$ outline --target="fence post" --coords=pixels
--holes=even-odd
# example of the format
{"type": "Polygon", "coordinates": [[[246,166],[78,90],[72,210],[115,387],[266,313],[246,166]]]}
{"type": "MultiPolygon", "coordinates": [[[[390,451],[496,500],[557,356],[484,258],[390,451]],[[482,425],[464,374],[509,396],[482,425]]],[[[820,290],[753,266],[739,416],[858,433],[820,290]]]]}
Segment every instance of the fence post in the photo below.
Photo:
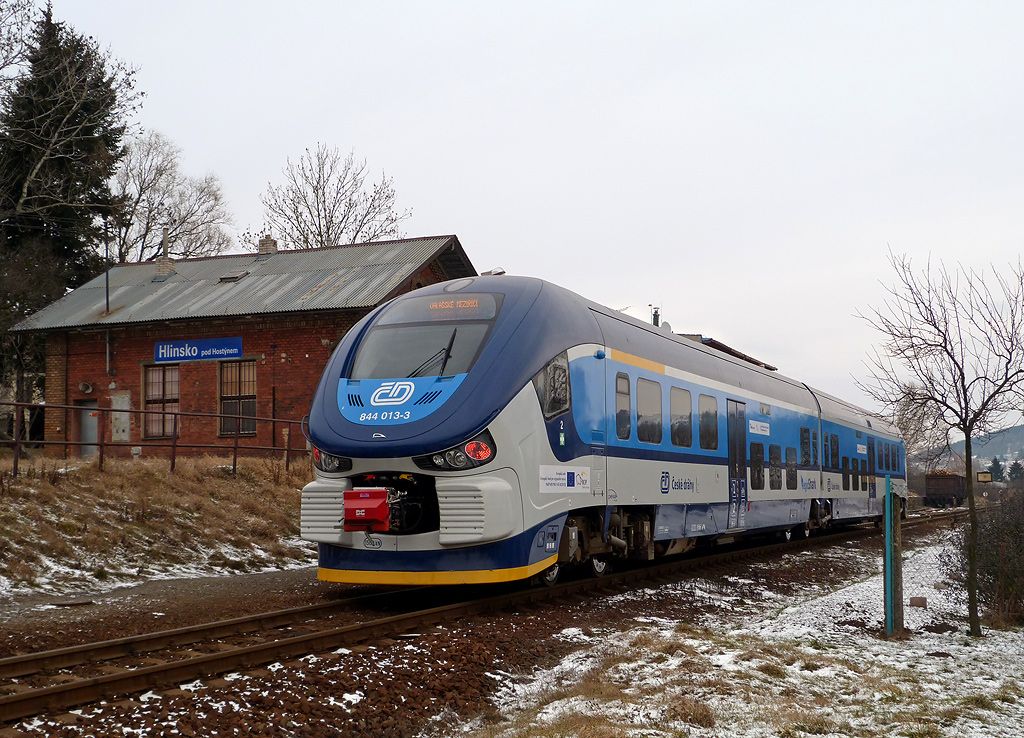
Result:
{"type": "Polygon", "coordinates": [[[104,464],[104,440],[106,425],[106,414],[97,402],[98,424],[98,469],[102,472],[104,464]]]}
{"type": "Polygon", "coordinates": [[[290,465],[291,437],[291,423],[286,423],[283,429],[285,436],[285,468],[288,472],[290,465]]]}
{"type": "Polygon", "coordinates": [[[236,477],[237,473],[238,450],[240,431],[241,415],[235,416],[236,426],[234,435],[233,450],[232,475],[236,477]]]}
{"type": "Polygon", "coordinates": [[[13,477],[17,478],[19,474],[19,462],[21,450],[22,422],[22,408],[15,402],[14,431],[13,460],[12,471],[13,477]]]}
{"type": "Polygon", "coordinates": [[[179,422],[179,415],[176,411],[174,415],[172,437],[170,467],[170,472],[174,473],[176,466],[176,456],[179,422]]]}

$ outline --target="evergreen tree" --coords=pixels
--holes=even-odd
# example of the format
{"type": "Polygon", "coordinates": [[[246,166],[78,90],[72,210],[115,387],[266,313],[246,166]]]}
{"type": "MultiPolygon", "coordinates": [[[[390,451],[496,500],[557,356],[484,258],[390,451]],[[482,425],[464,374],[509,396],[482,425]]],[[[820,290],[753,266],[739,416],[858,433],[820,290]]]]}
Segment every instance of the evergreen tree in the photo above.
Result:
{"type": "Polygon", "coordinates": [[[993,481],[1004,481],[1004,467],[998,456],[995,456],[987,469],[991,473],[993,481]]]}
{"type": "Polygon", "coordinates": [[[11,89],[0,101],[0,331],[0,383],[15,376],[16,397],[23,401],[30,399],[28,376],[42,372],[40,340],[5,333],[8,327],[62,295],[67,288],[78,286],[102,270],[102,218],[113,215],[119,205],[108,184],[122,155],[127,118],[140,99],[134,88],[133,73],[101,50],[96,41],[55,20],[48,6],[32,27],[24,64],[11,89]]]}
{"type": "Polygon", "coordinates": [[[25,248],[49,250],[59,263],[66,286],[76,286],[95,274],[101,266],[96,248],[101,236],[101,217],[112,215],[117,205],[108,185],[122,152],[126,116],[137,99],[131,72],[109,59],[95,41],[54,20],[49,7],[35,24],[29,46],[26,71],[0,108],[0,247],[6,256],[25,248]]]}
{"type": "Polygon", "coordinates": [[[1009,467],[1008,472],[1008,478],[1012,481],[1016,481],[1024,479],[1024,464],[1018,459],[1013,462],[1009,467]]]}

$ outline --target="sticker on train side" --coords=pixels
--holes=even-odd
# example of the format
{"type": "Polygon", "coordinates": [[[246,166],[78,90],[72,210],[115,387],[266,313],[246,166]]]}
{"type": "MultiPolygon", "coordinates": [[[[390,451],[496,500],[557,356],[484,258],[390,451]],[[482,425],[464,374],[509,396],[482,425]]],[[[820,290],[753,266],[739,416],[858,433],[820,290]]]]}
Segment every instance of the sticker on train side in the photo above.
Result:
{"type": "Polygon", "coordinates": [[[539,468],[539,491],[543,493],[564,493],[568,492],[590,493],[590,469],[585,467],[542,465],[539,468]]]}

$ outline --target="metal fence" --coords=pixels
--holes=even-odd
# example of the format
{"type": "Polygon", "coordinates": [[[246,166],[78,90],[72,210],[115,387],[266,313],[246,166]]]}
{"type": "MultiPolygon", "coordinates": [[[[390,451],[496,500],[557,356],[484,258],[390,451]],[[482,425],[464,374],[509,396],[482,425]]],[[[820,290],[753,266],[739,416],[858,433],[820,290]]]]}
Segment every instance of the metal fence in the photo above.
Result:
{"type": "Polygon", "coordinates": [[[237,474],[238,455],[269,454],[282,453],[286,470],[296,455],[304,455],[307,450],[304,440],[306,418],[299,420],[238,414],[136,409],[58,404],[0,402],[0,407],[13,409],[13,437],[9,440],[0,438],[0,447],[13,448],[12,475],[17,477],[19,473],[19,462],[25,447],[62,447],[63,457],[67,457],[69,448],[96,448],[98,468],[102,470],[107,453],[113,449],[140,449],[151,448],[168,450],[170,471],[174,473],[179,450],[206,450],[229,451],[232,459],[232,474],[237,474]],[[86,410],[97,414],[97,440],[71,440],[66,437],[68,429],[65,421],[64,438],[53,440],[25,439],[25,414],[50,411],[79,412],[86,410]],[[172,418],[170,435],[160,438],[147,438],[143,436],[140,440],[107,440],[107,431],[112,413],[137,417],[138,426],[144,429],[146,416],[155,415],[172,418]],[[225,440],[219,443],[201,443],[179,438],[183,418],[215,419],[218,428],[223,428],[225,420],[233,421],[234,432],[230,434],[219,433],[225,440]],[[261,427],[266,428],[268,423],[271,428],[271,446],[254,443],[261,427]],[[276,445],[278,428],[284,428],[284,445],[276,445]],[[300,444],[293,442],[296,429],[304,441],[300,444]],[[243,431],[243,420],[246,428],[253,427],[254,432],[243,431]]]}

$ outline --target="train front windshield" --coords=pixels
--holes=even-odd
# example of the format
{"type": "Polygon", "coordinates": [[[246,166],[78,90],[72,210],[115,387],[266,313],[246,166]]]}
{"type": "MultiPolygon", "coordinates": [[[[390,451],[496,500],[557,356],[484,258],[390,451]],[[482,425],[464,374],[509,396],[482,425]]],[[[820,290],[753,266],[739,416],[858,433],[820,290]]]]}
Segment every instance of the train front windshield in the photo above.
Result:
{"type": "Polygon", "coordinates": [[[390,379],[437,376],[451,376],[469,372],[489,334],[500,308],[500,295],[480,293],[474,294],[433,295],[402,299],[388,307],[358,347],[349,379],[390,379]]]}

